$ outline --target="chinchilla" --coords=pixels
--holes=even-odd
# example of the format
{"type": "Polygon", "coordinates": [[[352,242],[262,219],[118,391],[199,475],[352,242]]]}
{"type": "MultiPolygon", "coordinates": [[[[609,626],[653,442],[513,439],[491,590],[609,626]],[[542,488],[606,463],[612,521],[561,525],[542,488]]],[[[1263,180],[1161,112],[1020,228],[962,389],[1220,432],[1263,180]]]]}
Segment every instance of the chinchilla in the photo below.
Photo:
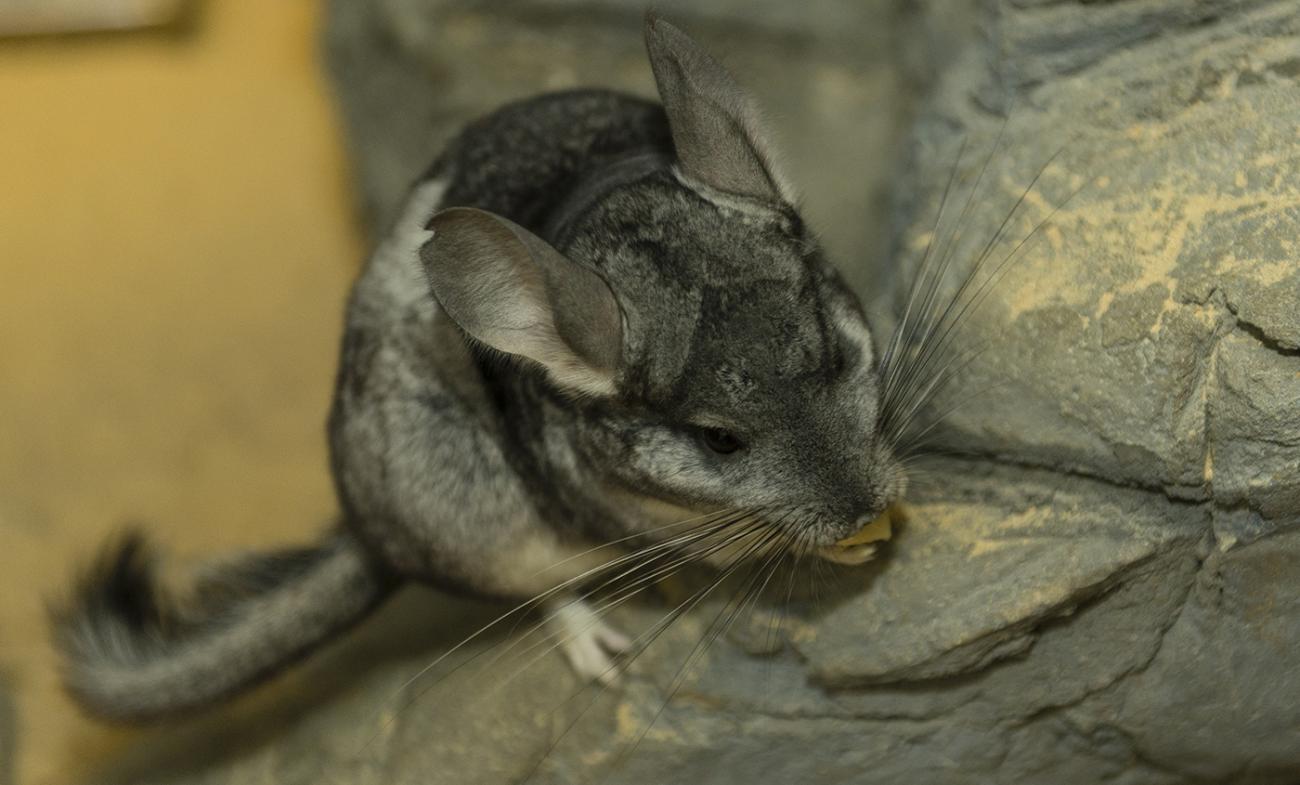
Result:
{"type": "Polygon", "coordinates": [[[863,311],[804,222],[751,102],[723,68],[680,30],[649,14],[644,34],[661,104],[601,89],[561,92],[510,104],[466,127],[414,186],[400,216],[365,266],[350,299],[328,435],[343,524],[312,548],[253,556],[212,569],[185,604],[171,603],[153,579],[149,551],[137,534],[110,545],[53,618],[68,688],[89,712],[117,721],[146,721],[188,711],[227,698],[308,654],[356,622],[408,578],[476,595],[544,603],[571,663],[588,678],[608,679],[611,657],[631,644],[582,599],[582,588],[608,568],[655,571],[694,560],[727,566],[783,550],[862,562],[872,547],[836,547],[901,496],[907,478],[884,422],[881,367],[863,311]]]}

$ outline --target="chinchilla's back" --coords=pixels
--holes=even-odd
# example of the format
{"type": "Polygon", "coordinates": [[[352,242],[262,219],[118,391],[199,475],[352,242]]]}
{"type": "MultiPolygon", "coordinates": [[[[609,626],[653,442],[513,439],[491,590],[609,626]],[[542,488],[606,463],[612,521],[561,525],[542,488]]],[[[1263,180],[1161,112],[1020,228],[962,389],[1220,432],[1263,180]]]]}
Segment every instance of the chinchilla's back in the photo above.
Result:
{"type": "Polygon", "coordinates": [[[541,233],[550,214],[582,180],[583,176],[614,160],[638,152],[672,153],[668,121],[660,104],[607,90],[576,90],[539,96],[510,104],[467,126],[425,175],[424,181],[442,179],[448,184],[442,198],[442,207],[462,206],[479,208],[499,214],[533,231],[541,233]]]}
{"type": "Polygon", "coordinates": [[[539,234],[545,234],[548,221],[590,174],[602,170],[609,163],[643,152],[667,158],[673,149],[667,118],[660,104],[608,90],[584,89],[542,95],[511,103],[467,125],[413,185],[402,212],[387,231],[354,289],[348,315],[340,383],[367,378],[374,382],[375,369],[365,358],[376,354],[377,342],[393,343],[403,333],[411,340],[399,340],[404,349],[442,345],[440,341],[429,342],[429,331],[436,309],[418,265],[418,250],[429,236],[424,223],[438,210],[456,206],[477,208],[499,214],[539,234]]]}
{"type": "MultiPolygon", "coordinates": [[[[612,91],[588,89],[547,94],[511,103],[468,125],[414,184],[401,213],[385,234],[354,289],[348,313],[330,431],[335,477],[348,518],[400,568],[423,572],[450,569],[457,560],[449,545],[426,542],[423,531],[397,530],[382,521],[400,516],[389,508],[395,503],[375,465],[401,459],[377,452],[377,445],[393,443],[390,434],[435,431],[449,460],[464,462],[488,438],[514,444],[503,459],[513,464],[536,444],[519,449],[517,429],[501,427],[500,388],[526,386],[528,374],[492,379],[493,360],[475,353],[435,301],[419,264],[419,249],[430,237],[426,222],[440,209],[467,207],[491,211],[541,235],[557,210],[573,206],[572,193],[588,186],[591,176],[609,169],[609,164],[644,154],[667,160],[673,149],[668,122],[660,104],[612,91]],[[382,403],[417,398],[429,402],[429,407],[407,409],[382,403]],[[404,413],[438,419],[438,423],[406,421],[404,413]],[[455,423],[473,419],[473,430],[455,423]],[[427,562],[435,551],[440,565],[427,562]]],[[[554,494],[544,493],[533,499],[535,505],[547,505],[554,494]]]]}

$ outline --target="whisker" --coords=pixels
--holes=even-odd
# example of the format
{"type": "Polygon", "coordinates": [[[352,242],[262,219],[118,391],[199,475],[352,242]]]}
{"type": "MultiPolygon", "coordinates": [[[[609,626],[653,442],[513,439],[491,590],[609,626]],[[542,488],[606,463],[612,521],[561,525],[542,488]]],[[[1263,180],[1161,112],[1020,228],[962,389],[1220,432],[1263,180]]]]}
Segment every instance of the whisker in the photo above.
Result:
{"type": "MultiPolygon", "coordinates": [[[[556,640],[522,666],[511,676],[501,682],[502,687],[546,656],[591,627],[610,612],[658,581],[675,573],[685,566],[699,561],[741,539],[756,530],[760,524],[751,523],[739,532],[734,532],[728,539],[714,545],[699,554],[688,554],[667,565],[661,566],[650,574],[637,577],[630,587],[620,587],[612,597],[592,608],[597,619],[567,638],[556,640]]],[[[552,635],[534,643],[518,654],[524,657],[557,636],[552,635]]],[[[551,619],[555,618],[559,613],[558,609],[524,635],[530,635],[543,627],[551,619]]],[[[511,647],[490,662],[488,668],[518,644],[518,639],[511,647]]],[[[585,600],[589,594],[566,603],[563,607],[568,607],[580,600],[585,600]]]]}
{"type": "MultiPolygon", "coordinates": [[[[936,271],[931,277],[918,325],[924,325],[925,329],[917,339],[914,333],[909,337],[909,345],[914,345],[919,348],[927,346],[933,332],[942,322],[943,316],[936,320],[934,317],[938,294],[947,275],[953,256],[953,251],[962,232],[963,225],[990,164],[1000,145],[1008,122],[1009,114],[1004,117],[994,142],[985,158],[974,183],[968,192],[965,204],[949,237],[949,241],[941,255],[936,271]]],[[[967,276],[967,281],[977,273],[978,263],[967,276]]],[[[958,294],[949,303],[945,313],[950,309],[958,294]]]]}
{"type": "Polygon", "coordinates": [[[1057,149],[1037,170],[1023,191],[1004,216],[997,229],[975,257],[975,262],[950,301],[944,313],[940,318],[940,322],[944,321],[953,307],[960,301],[963,294],[975,279],[994,249],[1004,236],[1011,222],[1028,196],[1034,189],[1044,174],[1068,146],[1068,142],[1057,149]]]}
{"type": "MultiPolygon", "coordinates": [[[[936,330],[947,322],[957,304],[962,302],[962,298],[979,275],[994,248],[1001,240],[1014,216],[1050,166],[1067,147],[1063,145],[1054,152],[1037,171],[1029,183],[1004,217],[996,230],[976,257],[975,261],[937,320],[933,323],[936,330]]],[[[917,366],[914,375],[922,372],[927,364],[927,357],[939,348],[945,346],[951,334],[963,320],[971,301],[966,301],[957,315],[944,328],[939,340],[934,344],[935,349],[927,351],[925,339],[917,343],[917,366]]]]}
{"type": "Polygon", "coordinates": [[[734,511],[729,509],[725,509],[704,514],[673,523],[630,534],[593,547],[568,557],[538,570],[534,575],[539,575],[577,559],[605,549],[656,533],[671,529],[679,528],[697,522],[708,523],[710,518],[727,514],[734,511]]]}
{"type": "Polygon", "coordinates": [[[937,394],[955,379],[987,350],[986,346],[963,354],[956,354],[947,358],[942,367],[935,371],[926,384],[913,392],[906,401],[906,411],[901,414],[896,414],[891,429],[885,436],[895,445],[903,438],[913,420],[937,394]]]}
{"type": "MultiPolygon", "coordinates": [[[[710,584],[698,590],[671,610],[666,615],[635,639],[639,641],[648,638],[637,647],[632,657],[634,659],[656,641],[661,634],[683,615],[691,610],[710,594],[743,564],[747,561],[749,555],[761,548],[770,535],[752,543],[733,558],[730,562],[710,584]]],[[[596,686],[589,701],[565,727],[539,758],[537,762],[520,782],[529,782],[559,744],[577,724],[600,696],[608,689],[608,685],[601,683],[596,686]]],[[[577,696],[573,695],[555,709],[560,710],[577,696]]],[[[626,756],[620,755],[619,762],[626,756]]]]}
{"type": "Polygon", "coordinates": [[[908,435],[908,443],[919,443],[945,421],[953,413],[967,406],[976,399],[1009,385],[1010,381],[1005,379],[980,389],[948,407],[938,414],[918,432],[908,435]]]}
{"type": "MultiPolygon", "coordinates": [[[[732,601],[728,601],[714,618],[704,634],[691,650],[670,683],[668,691],[656,712],[641,730],[634,741],[618,755],[617,766],[634,752],[649,731],[656,723],[683,684],[692,667],[734,619],[737,606],[732,606],[732,601]],[[725,617],[729,620],[720,627],[720,622],[729,607],[733,610],[725,617]]],[[[779,540],[784,539],[788,542],[790,535],[775,528],[750,551],[750,555],[779,540]]],[[[724,581],[743,562],[739,558],[710,588],[701,598],[705,597],[724,581]]],[[[754,566],[746,577],[745,584],[746,588],[742,590],[742,605],[747,598],[749,589],[752,584],[754,576],[760,574],[760,566],[754,566]]],[[[776,548],[773,553],[779,556],[781,549],[776,548]]]]}
{"type": "MultiPolygon", "coordinates": [[[[514,650],[527,638],[542,629],[563,610],[658,560],[672,555],[674,551],[666,550],[655,554],[643,564],[635,563],[619,574],[606,579],[599,585],[564,603],[541,619],[492,658],[484,667],[489,668],[514,650]]],[[[625,592],[617,602],[593,609],[598,613],[615,607],[651,585],[656,581],[674,573],[683,566],[699,558],[704,558],[743,536],[746,530],[729,534],[721,543],[709,546],[697,556],[680,556],[668,564],[656,568],[653,572],[638,577],[634,588],[625,592]]],[[[702,533],[682,536],[693,544],[723,533],[734,524],[743,523],[743,512],[737,512],[738,518],[727,520],[702,533]]],[[[548,635],[528,647],[517,656],[523,657],[553,637],[548,635]]],[[[565,641],[561,641],[548,648],[522,668],[521,672],[565,641]]],[[[416,697],[420,697],[435,685],[428,685],[416,697]]],[[[480,652],[474,659],[487,652],[480,652]]]]}
{"type": "MultiPolygon", "coordinates": [[[[573,586],[577,585],[606,570],[612,569],[643,556],[645,552],[634,552],[609,562],[589,569],[574,577],[561,582],[555,586],[518,604],[490,621],[437,657],[400,685],[384,703],[389,704],[396,700],[416,682],[456,652],[508,619],[527,610],[548,598],[573,586]]],[[[362,747],[363,752],[395,720],[396,716],[427,692],[432,685],[401,704],[393,716],[383,723],[362,747]]],[[[650,546],[644,551],[653,551],[672,546],[665,541],[650,546]]],[[[481,653],[457,665],[453,672],[475,660],[481,653]]],[[[374,718],[378,717],[383,710],[376,711],[374,718]]]]}
{"type": "Polygon", "coordinates": [[[1023,250],[1031,240],[1035,238],[1043,228],[1049,224],[1061,210],[1065,208],[1075,197],[1093,183],[1093,180],[1088,180],[1070,192],[1061,203],[1053,207],[1049,213],[1040,221],[1016,244],[999,265],[986,279],[977,290],[975,295],[962,309],[977,309],[992,289],[990,287],[996,284],[1004,275],[1010,264],[1020,258],[1023,250]]]}
{"type": "MultiPolygon", "coordinates": [[[[1031,240],[1079,193],[1091,183],[1089,181],[1078,187],[1060,204],[1055,207],[1025,235],[975,291],[974,295],[963,304],[956,317],[946,331],[941,349],[947,349],[949,334],[971,314],[976,312],[1009,270],[1010,264],[1023,257],[1023,251],[1031,240]]],[[[928,367],[930,360],[924,364],[928,367]]]]}
{"type": "Polygon", "coordinates": [[[948,199],[964,154],[966,141],[963,137],[956,158],[942,194],[931,233],[918,268],[918,272],[909,289],[908,299],[903,313],[895,327],[889,346],[882,357],[880,367],[884,374],[882,395],[888,398],[895,383],[896,365],[896,358],[898,351],[903,345],[903,339],[909,328],[912,310],[922,282],[929,267],[930,260],[948,203],[948,199]]]}
{"type": "MultiPolygon", "coordinates": [[[[787,545],[788,551],[785,561],[789,569],[790,576],[785,596],[784,605],[780,614],[774,613],[770,614],[763,651],[774,653],[777,631],[783,629],[789,614],[789,607],[798,565],[802,557],[807,540],[799,536],[797,524],[787,545]]],[[[772,659],[766,661],[764,680],[770,685],[772,659]]],[[[760,589],[750,612],[752,619],[753,608],[757,606],[757,598],[766,590],[766,580],[760,589]]],[[[772,567],[772,577],[779,571],[780,561],[772,567]]]]}
{"type": "MultiPolygon", "coordinates": [[[[889,369],[889,380],[884,386],[881,398],[880,430],[892,444],[897,444],[906,437],[909,442],[921,437],[908,432],[920,411],[984,350],[966,356],[950,354],[952,343],[961,326],[978,310],[1015,261],[1021,258],[1027,245],[1088,183],[1077,188],[1024,236],[981,281],[981,275],[995,247],[1002,241],[1011,222],[1044,174],[1068,146],[1068,142],[1055,151],[1040,167],[977,255],[971,268],[942,308],[931,308],[931,300],[948,263],[947,252],[938,274],[922,270],[912,284],[913,300],[919,280],[925,279],[927,292],[915,324],[900,324],[893,337],[891,349],[901,343],[906,351],[889,353],[894,366],[889,369]],[[920,322],[925,322],[925,328],[918,333],[920,322]]],[[[991,151],[971,192],[977,189],[992,156],[991,151]]],[[[993,149],[997,148],[1007,125],[1005,119],[993,149]]],[[[923,434],[931,432],[940,419],[924,427],[923,434]]],[[[952,179],[945,189],[945,201],[952,179]]],[[[955,247],[955,239],[946,248],[955,247]]]]}

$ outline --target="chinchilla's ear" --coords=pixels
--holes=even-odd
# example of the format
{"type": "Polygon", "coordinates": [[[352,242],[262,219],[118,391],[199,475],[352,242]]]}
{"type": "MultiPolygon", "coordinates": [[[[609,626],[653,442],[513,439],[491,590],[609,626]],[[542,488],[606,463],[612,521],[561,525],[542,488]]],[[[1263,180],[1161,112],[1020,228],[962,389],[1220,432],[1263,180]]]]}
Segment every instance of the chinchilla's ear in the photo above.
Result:
{"type": "Polygon", "coordinates": [[[649,12],[645,21],[646,46],[659,93],[667,114],[678,158],[683,174],[721,192],[772,202],[792,202],[792,196],[773,166],[772,154],[767,150],[757,113],[746,94],[730,74],[685,33],[649,12]]]}
{"type": "Polygon", "coordinates": [[[614,377],[622,355],[622,327],[619,307],[609,287],[597,273],[573,262],[527,230],[495,214],[472,208],[457,207],[439,211],[427,224],[433,235],[421,248],[420,257],[433,294],[447,314],[474,339],[498,351],[526,358],[542,365],[561,387],[581,394],[606,395],[614,393],[614,377]]]}

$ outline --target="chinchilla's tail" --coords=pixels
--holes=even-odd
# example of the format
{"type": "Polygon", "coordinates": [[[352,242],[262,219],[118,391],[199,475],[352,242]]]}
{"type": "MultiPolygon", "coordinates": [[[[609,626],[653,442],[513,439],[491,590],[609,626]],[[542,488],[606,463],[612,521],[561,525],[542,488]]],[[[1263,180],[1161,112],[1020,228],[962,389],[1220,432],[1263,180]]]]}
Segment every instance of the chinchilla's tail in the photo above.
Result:
{"type": "Polygon", "coordinates": [[[151,554],[142,537],[132,532],[109,546],[79,583],[71,602],[51,611],[55,645],[63,657],[65,687],[89,713],[120,722],[145,722],[181,714],[226,699],[299,659],[365,616],[398,582],[374,563],[350,534],[337,533],[317,547],[253,555],[213,568],[199,580],[191,600],[181,609],[169,601],[155,581],[151,554]]]}

